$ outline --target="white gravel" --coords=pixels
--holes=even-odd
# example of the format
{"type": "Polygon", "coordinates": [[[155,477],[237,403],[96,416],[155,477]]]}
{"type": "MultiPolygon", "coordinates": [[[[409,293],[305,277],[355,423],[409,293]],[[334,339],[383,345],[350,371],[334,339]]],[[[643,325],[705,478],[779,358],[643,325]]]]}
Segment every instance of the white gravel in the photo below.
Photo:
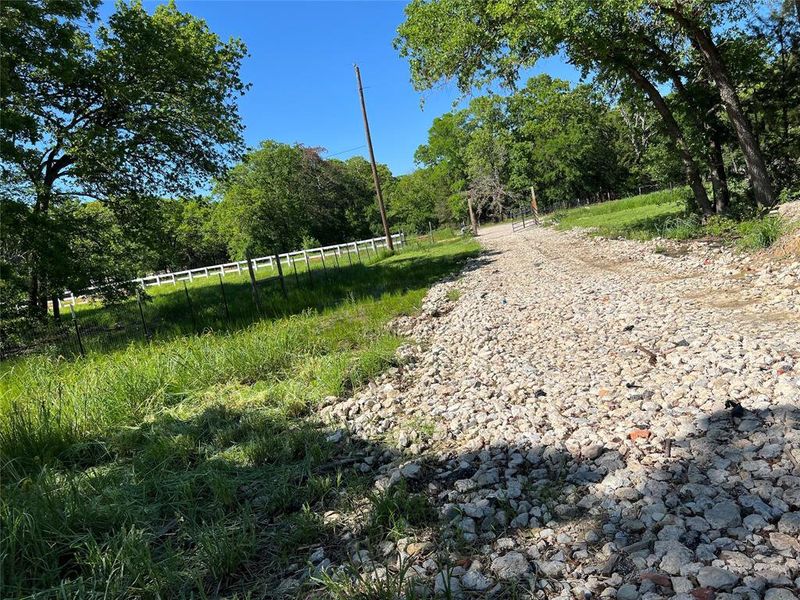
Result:
{"type": "Polygon", "coordinates": [[[483,597],[506,593],[511,580],[537,597],[692,598],[714,590],[717,598],[796,598],[800,580],[800,263],[797,259],[771,263],[699,243],[688,248],[663,242],[612,241],[538,228],[512,234],[508,227],[495,227],[480,237],[487,252],[470,262],[460,278],[432,288],[421,316],[395,324],[416,341],[398,353],[403,363],[352,398],[329,405],[323,414],[354,437],[393,448],[395,460],[373,460],[391,453],[380,450],[357,468],[375,474],[378,488],[406,479],[427,492],[442,517],[443,531],[426,552],[409,557],[400,549],[385,551],[387,566],[405,557],[432,592],[446,555],[459,596],[483,597]]]}

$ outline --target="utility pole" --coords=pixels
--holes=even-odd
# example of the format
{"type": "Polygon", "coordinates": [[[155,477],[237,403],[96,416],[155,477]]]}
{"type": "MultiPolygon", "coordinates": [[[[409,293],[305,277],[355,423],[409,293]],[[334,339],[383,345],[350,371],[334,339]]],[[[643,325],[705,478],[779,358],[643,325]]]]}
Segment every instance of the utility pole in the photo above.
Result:
{"type": "Polygon", "coordinates": [[[387,247],[390,252],[393,252],[393,244],[390,232],[381,190],[380,183],[371,139],[363,91],[363,89],[359,67],[354,63],[354,68],[356,74],[361,105],[366,135],[366,139],[370,157],[372,173],[375,187],[378,205],[385,234],[387,247]]]}
{"type": "Polygon", "coordinates": [[[534,222],[537,226],[539,224],[539,220],[538,205],[536,198],[535,191],[532,185],[530,189],[531,193],[531,206],[534,222]]]}

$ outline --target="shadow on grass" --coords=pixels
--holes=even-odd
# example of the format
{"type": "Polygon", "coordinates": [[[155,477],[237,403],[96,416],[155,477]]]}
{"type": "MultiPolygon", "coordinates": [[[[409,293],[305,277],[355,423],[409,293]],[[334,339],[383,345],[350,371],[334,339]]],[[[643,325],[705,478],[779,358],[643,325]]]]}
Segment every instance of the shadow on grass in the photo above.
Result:
{"type": "MultiPolygon", "coordinates": [[[[671,594],[670,584],[639,577],[642,571],[660,572],[660,557],[677,543],[688,550],[692,562],[707,564],[759,535],[759,554],[778,571],[769,575],[772,585],[792,587],[791,565],[781,560],[792,556],[771,533],[784,513],[800,508],[800,475],[788,456],[790,440],[800,432],[800,409],[787,405],[746,412],[740,419],[723,410],[700,419],[694,434],[672,441],[668,453],[658,435],[640,441],[622,440],[590,459],[558,448],[531,444],[485,447],[478,451],[424,458],[409,456],[386,442],[344,434],[306,410],[287,409],[251,394],[231,407],[216,399],[178,413],[162,414],[150,422],[95,441],[91,455],[76,454],[68,464],[16,479],[13,472],[5,472],[2,511],[2,597],[20,597],[38,592],[72,597],[103,592],[110,597],[234,597],[321,596],[333,590],[365,598],[415,597],[442,568],[457,576],[476,559],[489,578],[491,557],[504,552],[497,538],[511,537],[537,569],[517,581],[504,581],[497,597],[510,597],[526,587],[558,593],[568,565],[581,564],[584,573],[595,573],[597,594],[611,573],[653,592],[671,594]],[[565,543],[537,543],[541,529],[571,523],[595,535],[565,543]],[[708,514],[721,503],[732,503],[737,514],[722,533],[708,514]],[[749,480],[738,475],[742,461],[763,457],[762,464],[749,480]],[[411,552],[404,544],[415,539],[431,543],[411,552]],[[419,468],[403,475],[402,467],[414,459],[419,468]],[[750,529],[741,526],[741,518],[752,515],[750,529]],[[770,492],[752,480],[774,483],[770,492]],[[563,571],[551,566],[561,560],[563,571]]],[[[736,577],[748,576],[748,567],[733,567],[736,577]]],[[[412,439],[422,441],[426,433],[417,430],[412,439]]]]}

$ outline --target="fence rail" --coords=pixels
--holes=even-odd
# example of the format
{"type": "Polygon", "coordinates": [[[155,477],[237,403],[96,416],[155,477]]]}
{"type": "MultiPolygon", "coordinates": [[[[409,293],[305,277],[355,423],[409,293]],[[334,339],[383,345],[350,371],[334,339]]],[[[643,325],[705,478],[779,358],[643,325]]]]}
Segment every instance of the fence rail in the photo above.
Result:
{"type": "MultiPolygon", "coordinates": [[[[329,245],[310,249],[299,250],[276,255],[279,260],[284,261],[287,268],[297,262],[303,261],[308,269],[311,260],[319,259],[323,261],[330,255],[340,256],[354,254],[359,255],[362,248],[374,251],[386,247],[386,238],[382,236],[368,239],[329,245]]],[[[131,280],[125,283],[137,283],[143,288],[161,285],[166,283],[191,282],[195,279],[217,275],[240,274],[247,271],[249,260],[243,260],[179,271],[155,274],[131,280]]],[[[99,288],[93,285],[77,295],[70,291],[66,292],[60,300],[62,304],[75,305],[91,301],[93,291],[99,288]]],[[[255,271],[264,268],[275,269],[275,255],[251,258],[251,263],[255,271]]],[[[405,233],[401,232],[391,235],[394,244],[401,247],[405,244],[405,233]]]]}

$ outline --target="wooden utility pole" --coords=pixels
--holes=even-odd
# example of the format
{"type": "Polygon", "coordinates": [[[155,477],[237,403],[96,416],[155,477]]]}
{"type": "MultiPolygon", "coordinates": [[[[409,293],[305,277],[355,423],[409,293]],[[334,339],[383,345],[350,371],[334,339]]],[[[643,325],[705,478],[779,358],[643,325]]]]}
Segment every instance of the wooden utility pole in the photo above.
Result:
{"type": "Polygon", "coordinates": [[[390,252],[393,252],[393,244],[390,232],[381,190],[380,183],[371,138],[366,109],[360,72],[359,67],[354,64],[354,68],[356,74],[361,105],[366,135],[366,139],[370,157],[372,173],[375,187],[378,205],[385,234],[387,247],[390,252]]]}
{"type": "Polygon", "coordinates": [[[538,225],[539,221],[538,206],[536,198],[535,191],[533,186],[531,186],[531,208],[533,216],[534,223],[538,225]]]}

